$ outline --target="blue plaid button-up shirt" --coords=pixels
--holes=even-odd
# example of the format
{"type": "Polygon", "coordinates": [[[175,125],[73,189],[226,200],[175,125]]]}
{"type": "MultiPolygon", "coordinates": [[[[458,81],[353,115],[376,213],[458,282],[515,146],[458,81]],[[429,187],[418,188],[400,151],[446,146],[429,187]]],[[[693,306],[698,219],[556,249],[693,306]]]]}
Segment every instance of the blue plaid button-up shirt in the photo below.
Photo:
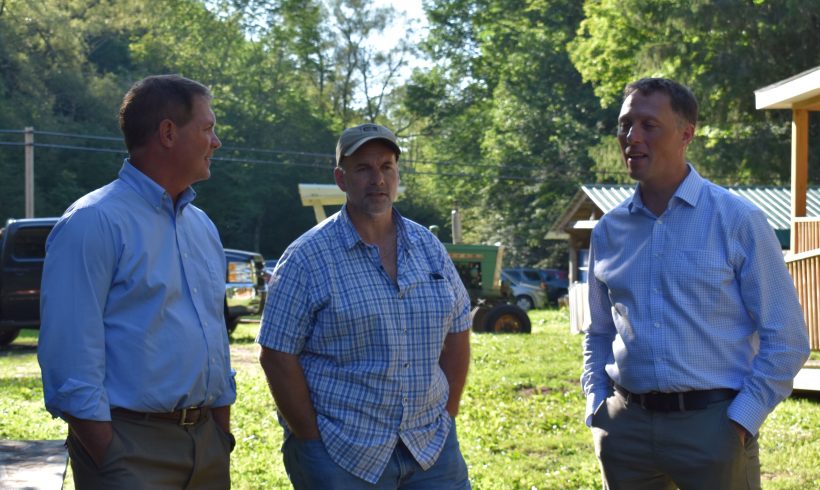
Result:
{"type": "Polygon", "coordinates": [[[774,407],[791,392],[793,378],[808,356],[808,338],[802,312],[777,240],[762,211],[753,204],[704,179],[690,166],[690,171],[669,202],[667,210],[658,218],[643,205],[639,191],[601,219],[592,234],[589,288],[591,323],[584,344],[584,370],[581,383],[587,396],[587,423],[612,390],[612,381],[635,393],[668,392],[730,388],[740,392],[728,408],[728,416],[754,434],[774,407]]]}
{"type": "MultiPolygon", "coordinates": [[[[257,342],[270,349],[299,355],[316,413],[321,438],[333,460],[352,474],[372,483],[380,478],[400,437],[423,469],[431,467],[439,456],[452,422],[445,409],[449,386],[438,361],[447,334],[465,331],[470,327],[470,299],[442,244],[429,231],[393,211],[397,232],[397,284],[382,268],[377,247],[363,242],[344,208],[297,239],[283,254],[270,280],[268,297],[257,342]]],[[[291,435],[285,422],[280,418],[286,438],[291,435]]]]}

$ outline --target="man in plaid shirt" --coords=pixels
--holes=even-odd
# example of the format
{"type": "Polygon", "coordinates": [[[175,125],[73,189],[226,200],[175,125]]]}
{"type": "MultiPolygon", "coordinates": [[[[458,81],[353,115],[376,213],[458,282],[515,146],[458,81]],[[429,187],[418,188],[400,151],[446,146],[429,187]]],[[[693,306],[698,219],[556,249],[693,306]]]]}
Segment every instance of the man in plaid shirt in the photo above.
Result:
{"type": "Polygon", "coordinates": [[[365,124],[345,130],[337,143],[335,181],[347,196],[344,208],[297,239],[282,255],[269,284],[269,293],[257,342],[262,346],[261,359],[285,434],[283,457],[288,474],[295,489],[470,489],[467,471],[457,440],[454,420],[465,383],[469,361],[470,305],[468,295],[441,242],[423,227],[399,215],[392,205],[397,195],[399,147],[394,133],[381,125],[365,124]]]}

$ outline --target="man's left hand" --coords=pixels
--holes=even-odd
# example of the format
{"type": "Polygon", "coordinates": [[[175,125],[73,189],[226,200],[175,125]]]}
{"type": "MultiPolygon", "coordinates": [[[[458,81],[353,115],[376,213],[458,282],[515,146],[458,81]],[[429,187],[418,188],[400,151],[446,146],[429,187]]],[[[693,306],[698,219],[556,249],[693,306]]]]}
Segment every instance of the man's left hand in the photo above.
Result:
{"type": "Polygon", "coordinates": [[[748,434],[747,430],[739,424],[733,421],[732,424],[733,428],[737,431],[742,445],[745,445],[748,434]]]}

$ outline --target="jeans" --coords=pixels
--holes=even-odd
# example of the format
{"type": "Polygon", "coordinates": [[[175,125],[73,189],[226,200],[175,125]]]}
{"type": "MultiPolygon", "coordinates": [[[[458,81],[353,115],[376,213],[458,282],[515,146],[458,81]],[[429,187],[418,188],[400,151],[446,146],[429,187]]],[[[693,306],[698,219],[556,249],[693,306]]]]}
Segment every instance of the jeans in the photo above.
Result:
{"type": "Polygon", "coordinates": [[[283,458],[288,475],[295,490],[399,490],[471,490],[466,464],[461,454],[454,423],[437,462],[426,471],[421,468],[403,443],[399,442],[379,480],[372,484],[351,474],[333,461],[321,440],[299,440],[291,435],[285,443],[283,449],[283,458]]]}

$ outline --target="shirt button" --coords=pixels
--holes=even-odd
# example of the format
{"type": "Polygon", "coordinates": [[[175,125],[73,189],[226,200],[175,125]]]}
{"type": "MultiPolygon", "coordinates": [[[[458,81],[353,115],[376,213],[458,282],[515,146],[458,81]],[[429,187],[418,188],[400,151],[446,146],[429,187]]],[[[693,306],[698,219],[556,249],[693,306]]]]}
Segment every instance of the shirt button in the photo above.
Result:
{"type": "Polygon", "coordinates": [[[409,400],[409,398],[408,397],[404,397],[402,400],[403,404],[408,404],[409,400]]]}
{"type": "Polygon", "coordinates": [[[411,363],[404,363],[404,368],[409,368],[410,364],[411,363]]]}
{"type": "Polygon", "coordinates": [[[660,225],[661,224],[663,224],[663,220],[661,219],[659,219],[655,222],[660,225]]]}
{"type": "Polygon", "coordinates": [[[654,325],[656,328],[660,328],[661,324],[659,322],[655,322],[654,325]]]}
{"type": "Polygon", "coordinates": [[[196,293],[194,294],[198,293],[198,289],[197,288],[193,288],[193,293],[196,293]]]}

